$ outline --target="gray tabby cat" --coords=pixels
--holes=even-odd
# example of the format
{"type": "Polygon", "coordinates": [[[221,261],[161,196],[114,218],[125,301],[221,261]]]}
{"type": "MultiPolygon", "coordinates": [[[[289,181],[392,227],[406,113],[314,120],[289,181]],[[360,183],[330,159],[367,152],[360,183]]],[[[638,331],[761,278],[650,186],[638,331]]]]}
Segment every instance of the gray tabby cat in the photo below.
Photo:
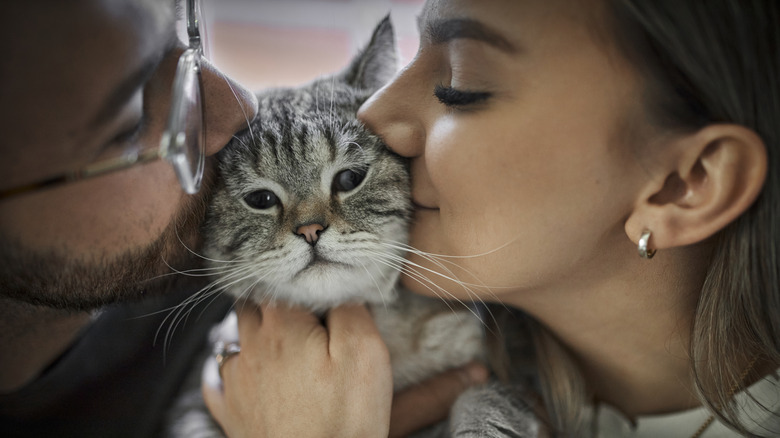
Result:
{"type": "MultiPolygon", "coordinates": [[[[215,267],[229,267],[218,281],[235,298],[295,304],[319,313],[349,301],[368,304],[391,354],[395,391],[483,356],[482,323],[471,309],[451,307],[442,301],[410,294],[397,285],[411,215],[409,177],[405,160],[391,152],[355,118],[358,107],[393,76],[397,68],[393,30],[388,17],[378,25],[367,48],[357,56],[345,70],[302,87],[269,90],[259,94],[259,114],[248,130],[234,140],[218,154],[220,179],[216,187],[205,227],[205,254],[215,267]]],[[[171,429],[173,436],[221,436],[221,431],[208,416],[197,388],[180,400],[171,429]]],[[[441,427],[428,430],[427,435],[450,435],[441,427]]]]}

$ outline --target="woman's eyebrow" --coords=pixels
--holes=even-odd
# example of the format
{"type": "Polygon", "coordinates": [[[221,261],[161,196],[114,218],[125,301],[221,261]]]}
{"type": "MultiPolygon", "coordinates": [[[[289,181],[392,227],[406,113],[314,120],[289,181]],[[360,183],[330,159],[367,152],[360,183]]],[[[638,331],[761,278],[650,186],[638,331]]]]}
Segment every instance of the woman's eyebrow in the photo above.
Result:
{"type": "Polygon", "coordinates": [[[175,32],[172,32],[165,45],[161,47],[158,51],[148,56],[140,67],[125,77],[113,90],[104,101],[92,122],[90,126],[95,127],[102,126],[115,118],[117,114],[121,111],[123,106],[151,77],[158,68],[160,64],[165,57],[175,46],[178,42],[175,32]]]}
{"type": "Polygon", "coordinates": [[[446,43],[455,39],[472,39],[486,43],[498,49],[508,53],[513,53],[518,50],[513,44],[499,33],[482,23],[472,19],[467,19],[456,18],[452,19],[436,20],[427,23],[424,27],[420,24],[432,44],[441,44],[446,43]]]}

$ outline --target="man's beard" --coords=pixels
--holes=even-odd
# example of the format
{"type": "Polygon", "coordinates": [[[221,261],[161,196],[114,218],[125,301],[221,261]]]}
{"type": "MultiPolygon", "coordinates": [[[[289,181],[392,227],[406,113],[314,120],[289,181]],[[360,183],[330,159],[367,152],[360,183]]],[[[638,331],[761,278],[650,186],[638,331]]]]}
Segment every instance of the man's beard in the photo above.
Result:
{"type": "Polygon", "coordinates": [[[135,301],[150,296],[159,295],[169,290],[183,275],[175,272],[197,267],[201,261],[195,254],[200,243],[199,230],[205,217],[206,207],[209,198],[208,181],[204,181],[204,186],[198,195],[187,198],[176,216],[157,239],[146,247],[128,251],[108,260],[88,261],[74,260],[61,253],[51,252],[43,254],[30,251],[17,242],[10,242],[0,239],[0,298],[12,299],[34,305],[75,312],[94,310],[109,304],[135,301]]]}

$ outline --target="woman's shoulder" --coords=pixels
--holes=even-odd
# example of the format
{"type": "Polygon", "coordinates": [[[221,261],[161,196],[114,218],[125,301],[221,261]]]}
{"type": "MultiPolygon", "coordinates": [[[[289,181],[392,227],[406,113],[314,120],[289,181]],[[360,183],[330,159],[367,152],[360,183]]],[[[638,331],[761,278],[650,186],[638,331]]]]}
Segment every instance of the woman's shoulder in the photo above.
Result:
{"type": "MultiPolygon", "coordinates": [[[[618,437],[647,438],[663,436],[693,437],[710,419],[711,413],[704,407],[669,414],[644,416],[637,418],[634,423],[613,407],[603,404],[587,409],[588,424],[593,424],[591,430],[584,431],[578,436],[585,437],[618,437]]],[[[756,435],[769,437],[780,436],[780,369],[777,369],[734,397],[739,409],[741,421],[748,430],[756,435]]],[[[699,436],[703,438],[721,438],[742,436],[715,419],[699,436]]]]}

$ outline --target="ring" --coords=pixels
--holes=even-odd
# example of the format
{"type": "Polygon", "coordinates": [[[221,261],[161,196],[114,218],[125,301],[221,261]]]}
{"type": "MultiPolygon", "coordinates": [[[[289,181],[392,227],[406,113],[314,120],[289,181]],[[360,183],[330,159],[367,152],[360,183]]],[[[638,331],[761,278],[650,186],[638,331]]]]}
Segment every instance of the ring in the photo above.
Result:
{"type": "Polygon", "coordinates": [[[240,345],[236,342],[230,342],[226,343],[222,341],[218,341],[214,347],[215,358],[218,366],[218,372],[221,379],[222,377],[222,370],[223,366],[227,361],[230,358],[240,353],[241,349],[240,345]]]}

